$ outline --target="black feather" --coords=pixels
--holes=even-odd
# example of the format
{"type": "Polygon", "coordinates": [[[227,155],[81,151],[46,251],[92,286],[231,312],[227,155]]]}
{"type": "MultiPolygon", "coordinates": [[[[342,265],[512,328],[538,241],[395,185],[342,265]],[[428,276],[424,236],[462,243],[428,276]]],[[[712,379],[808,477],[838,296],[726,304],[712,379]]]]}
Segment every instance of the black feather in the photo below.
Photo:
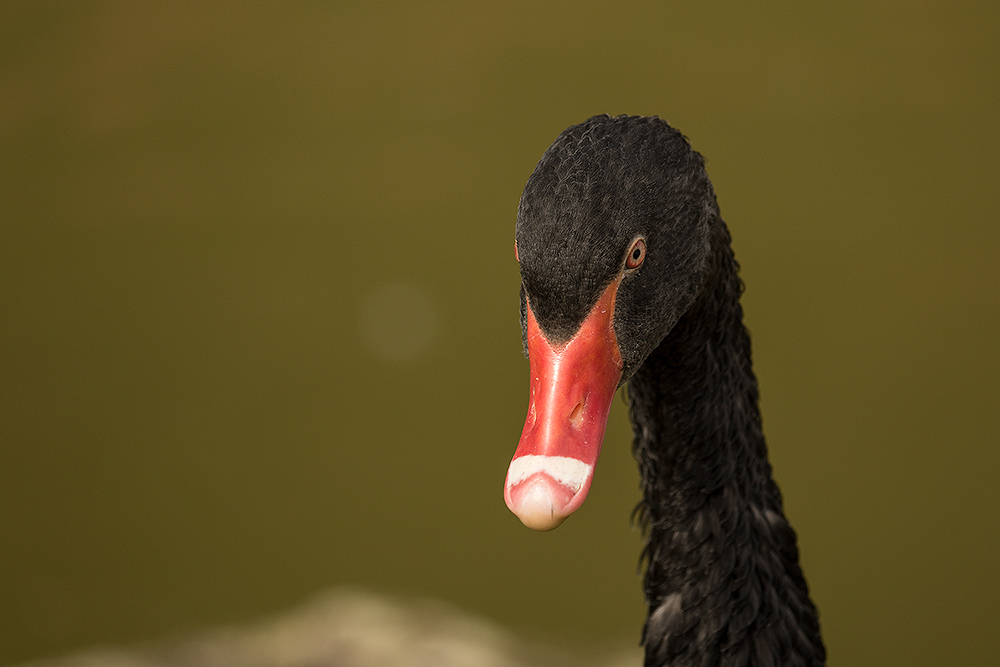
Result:
{"type": "Polygon", "coordinates": [[[823,665],[826,659],[816,612],[799,565],[796,536],[784,516],[780,492],[772,476],[761,425],[757,383],[751,367],[751,348],[739,300],[743,290],[729,237],[702,160],[680,133],[658,118],[597,116],[562,133],[545,153],[527,183],[518,212],[517,237],[522,277],[522,327],[527,298],[545,335],[556,341],[572,337],[604,288],[619,274],[625,254],[636,236],[646,237],[648,249],[644,265],[624,278],[615,303],[614,326],[622,356],[644,498],[636,513],[647,534],[645,592],[650,611],[643,635],[647,666],[823,665]]]}

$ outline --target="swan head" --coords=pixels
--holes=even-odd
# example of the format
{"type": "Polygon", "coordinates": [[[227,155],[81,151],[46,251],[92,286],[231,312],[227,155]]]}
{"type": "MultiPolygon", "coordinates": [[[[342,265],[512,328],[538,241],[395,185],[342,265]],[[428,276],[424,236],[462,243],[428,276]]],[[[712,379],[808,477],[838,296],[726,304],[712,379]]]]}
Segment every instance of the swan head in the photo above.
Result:
{"type": "Polygon", "coordinates": [[[596,116],[563,132],[543,155],[527,183],[518,208],[515,251],[521,272],[521,320],[524,348],[530,363],[529,406],[524,428],[507,475],[504,495],[508,507],[529,527],[541,530],[553,529],[581,505],[589,490],[615,392],[636,371],[693,302],[711,265],[710,234],[712,216],[718,214],[714,194],[701,159],[681,134],[658,118],[596,116]]]}

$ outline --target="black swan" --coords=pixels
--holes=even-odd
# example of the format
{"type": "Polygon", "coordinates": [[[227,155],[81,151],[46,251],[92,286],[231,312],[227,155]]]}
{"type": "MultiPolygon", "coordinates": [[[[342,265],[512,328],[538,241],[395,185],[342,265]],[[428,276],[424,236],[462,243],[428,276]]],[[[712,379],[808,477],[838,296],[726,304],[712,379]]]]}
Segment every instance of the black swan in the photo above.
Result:
{"type": "Polygon", "coordinates": [[[826,659],[817,615],[800,568],[796,536],[785,517],[780,492],[772,476],[761,425],[749,335],[742,321],[738,268],[703,160],[682,134],[657,117],[596,116],[563,132],[545,152],[525,186],[517,214],[515,252],[521,268],[521,329],[530,366],[530,398],[526,422],[505,482],[505,502],[524,524],[536,530],[553,529],[581,505],[589,489],[615,390],[626,381],[643,495],[637,511],[648,539],[643,554],[648,615],[642,635],[646,665],[755,665],[760,666],[823,665],[826,659]]]}

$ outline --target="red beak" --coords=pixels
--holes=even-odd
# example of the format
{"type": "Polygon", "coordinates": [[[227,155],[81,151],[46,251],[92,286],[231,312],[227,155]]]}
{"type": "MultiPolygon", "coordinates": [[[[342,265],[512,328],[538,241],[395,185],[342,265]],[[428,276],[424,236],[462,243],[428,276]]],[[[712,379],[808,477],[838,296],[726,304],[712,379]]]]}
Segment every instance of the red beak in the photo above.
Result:
{"type": "Polygon", "coordinates": [[[606,289],[575,335],[563,345],[553,346],[542,333],[528,304],[526,329],[530,369],[530,400],[525,425],[507,474],[504,497],[508,507],[527,526],[536,530],[549,530],[556,527],[582,504],[589,490],[605,432],[612,401],[622,375],[622,362],[613,327],[614,304],[620,277],[606,289]]]}

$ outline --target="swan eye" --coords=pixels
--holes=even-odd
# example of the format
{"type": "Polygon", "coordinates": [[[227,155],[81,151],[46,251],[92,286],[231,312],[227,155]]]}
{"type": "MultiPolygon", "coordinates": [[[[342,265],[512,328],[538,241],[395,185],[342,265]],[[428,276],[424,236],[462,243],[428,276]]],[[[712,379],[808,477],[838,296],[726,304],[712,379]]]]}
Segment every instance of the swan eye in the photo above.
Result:
{"type": "Polygon", "coordinates": [[[646,245],[644,240],[640,238],[635,241],[629,251],[625,263],[626,269],[634,269],[640,266],[644,260],[646,252],[646,245]]]}

